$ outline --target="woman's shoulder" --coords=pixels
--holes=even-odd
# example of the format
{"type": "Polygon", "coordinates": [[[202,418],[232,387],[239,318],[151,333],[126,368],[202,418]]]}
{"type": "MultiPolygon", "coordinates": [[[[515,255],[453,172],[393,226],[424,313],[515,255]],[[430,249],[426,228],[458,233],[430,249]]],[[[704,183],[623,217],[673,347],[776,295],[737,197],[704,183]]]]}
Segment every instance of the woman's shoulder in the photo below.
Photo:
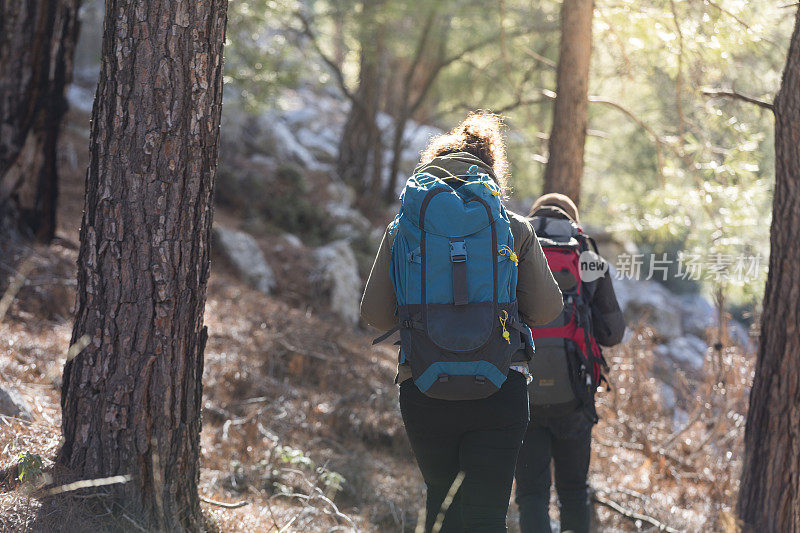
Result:
{"type": "Polygon", "coordinates": [[[520,242],[528,240],[534,235],[534,231],[527,217],[518,214],[507,210],[511,230],[515,240],[515,242],[520,242]]]}
{"type": "Polygon", "coordinates": [[[389,242],[389,243],[393,242],[395,234],[397,233],[399,223],[396,217],[395,219],[390,222],[386,227],[383,238],[389,242]]]}

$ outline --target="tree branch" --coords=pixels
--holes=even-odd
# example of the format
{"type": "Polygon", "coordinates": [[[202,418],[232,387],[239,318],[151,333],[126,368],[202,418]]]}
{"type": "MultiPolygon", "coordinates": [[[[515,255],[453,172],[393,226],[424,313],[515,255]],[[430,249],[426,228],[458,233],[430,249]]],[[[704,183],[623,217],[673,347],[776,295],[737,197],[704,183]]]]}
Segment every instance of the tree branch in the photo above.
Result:
{"type": "Polygon", "coordinates": [[[405,86],[409,87],[421,61],[424,50],[426,49],[429,37],[433,33],[431,30],[438,11],[438,4],[435,4],[429,11],[419,36],[411,64],[406,72],[404,79],[405,86]]]}
{"type": "Polygon", "coordinates": [[[295,15],[301,23],[302,27],[301,34],[307,38],[315,51],[332,72],[340,89],[346,97],[349,100],[355,105],[361,107],[361,103],[347,86],[343,72],[335,62],[325,54],[320,45],[316,36],[311,28],[310,22],[306,16],[298,10],[295,15]]]}
{"type": "Polygon", "coordinates": [[[750,25],[735,14],[729,10],[724,8],[714,1],[712,0],[702,0],[703,4],[707,5],[714,8],[718,11],[730,17],[745,29],[758,35],[759,39],[768,43],[774,47],[779,46],[775,42],[767,38],[757,34],[750,25]]]}
{"type": "Polygon", "coordinates": [[[735,99],[756,105],[774,112],[774,105],[771,103],[744,95],[734,90],[706,89],[703,89],[702,94],[711,97],[719,97],[735,99]]]}
{"type": "Polygon", "coordinates": [[[537,61],[545,65],[552,70],[556,70],[557,66],[556,62],[553,61],[546,57],[523,45],[518,45],[517,48],[537,61]]]}
{"type": "Polygon", "coordinates": [[[599,103],[610,106],[620,111],[636,123],[650,135],[655,142],[656,152],[658,164],[658,171],[663,183],[664,179],[663,172],[664,163],[662,149],[663,146],[670,146],[658,134],[641,119],[631,111],[615,101],[599,96],[589,96],[587,100],[591,103],[599,103]]]}

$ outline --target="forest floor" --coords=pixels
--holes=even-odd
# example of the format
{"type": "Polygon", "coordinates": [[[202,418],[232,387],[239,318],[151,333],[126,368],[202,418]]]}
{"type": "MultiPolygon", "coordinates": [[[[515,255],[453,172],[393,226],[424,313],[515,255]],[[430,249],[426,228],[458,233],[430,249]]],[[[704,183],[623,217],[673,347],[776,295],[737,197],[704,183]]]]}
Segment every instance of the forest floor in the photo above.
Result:
{"type": "MultiPolygon", "coordinates": [[[[249,289],[222,261],[215,260],[209,284],[206,319],[210,335],[205,354],[204,399],[200,493],[205,498],[225,502],[249,502],[236,510],[203,503],[211,525],[221,531],[413,531],[425,491],[402,427],[394,379],[396,355],[390,347],[370,347],[373,331],[346,326],[312,301],[302,251],[280,246],[274,235],[255,235],[282,267],[275,272],[282,285],[271,297],[249,289]]],[[[611,389],[598,395],[601,421],[595,429],[590,482],[595,492],[595,530],[600,531],[657,531],[661,525],[680,531],[736,531],[732,510],[737,492],[752,356],[732,347],[708,352],[702,373],[689,374],[654,356],[648,325],[640,323],[623,345],[607,351],[611,389]],[[668,383],[676,396],[667,399],[662,384],[668,383]]],[[[82,206],[84,157],[63,161],[59,238],[52,246],[23,246],[0,258],[4,269],[0,292],[4,292],[25,257],[34,267],[4,318],[0,315],[0,380],[20,392],[33,408],[34,422],[0,416],[0,471],[12,472],[20,451],[41,454],[48,470],[60,441],[59,387],[72,327],[78,234],[82,206]]],[[[46,530],[42,501],[0,475],[0,530],[46,530]]],[[[78,145],[85,141],[78,131],[68,131],[63,142],[78,145]]],[[[91,523],[58,524],[61,530],[93,529],[91,523]]],[[[216,219],[235,224],[236,214],[218,210],[216,219]]],[[[516,532],[516,508],[511,504],[509,526],[516,532]]]]}

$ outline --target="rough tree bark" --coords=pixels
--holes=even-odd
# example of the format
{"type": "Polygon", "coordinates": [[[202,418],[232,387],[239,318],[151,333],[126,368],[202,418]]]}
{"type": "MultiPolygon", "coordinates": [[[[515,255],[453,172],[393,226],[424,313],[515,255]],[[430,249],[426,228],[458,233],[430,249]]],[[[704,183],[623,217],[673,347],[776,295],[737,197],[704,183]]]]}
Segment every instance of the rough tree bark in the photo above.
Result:
{"type": "Polygon", "coordinates": [[[588,122],[588,86],[590,59],[592,46],[592,21],[594,4],[593,0],[564,0],[561,7],[561,36],[559,58],[557,69],[557,96],[554,106],[553,123],[549,140],[549,157],[544,176],[543,193],[557,192],[568,195],[576,204],[580,204],[580,189],[584,166],[584,150],[586,133],[588,122]]]}
{"type": "Polygon", "coordinates": [[[200,511],[197,491],[203,356],[206,334],[203,318],[209,263],[209,241],[212,222],[212,195],[217,159],[222,90],[222,56],[228,0],[106,0],[101,72],[93,112],[85,206],[78,263],[78,307],[72,342],[88,337],[89,345],[65,366],[62,393],[64,443],[57,460],[81,479],[130,474],[132,481],[112,488],[126,512],[156,531],[199,530],[200,511]]]}
{"type": "Polygon", "coordinates": [[[798,10],[781,86],[774,103],[775,119],[775,160],[776,174],[770,242],[769,271],[764,298],[759,351],[746,426],[744,461],[738,507],[739,516],[749,530],[772,532],[800,531],[800,303],[800,168],[800,10],[798,10]]]}
{"type": "Polygon", "coordinates": [[[380,189],[383,165],[383,143],[377,121],[382,95],[382,64],[384,60],[384,41],[383,32],[377,20],[383,0],[364,0],[363,5],[360,40],[361,44],[359,82],[343,131],[340,143],[337,170],[344,181],[354,187],[363,203],[368,204],[380,189]]]}
{"type": "Polygon", "coordinates": [[[79,0],[0,0],[0,220],[0,226],[33,236],[46,243],[54,237],[58,188],[57,161],[57,143],[62,120],[67,108],[64,94],[65,88],[71,79],[74,50],[77,39],[79,0]]]}

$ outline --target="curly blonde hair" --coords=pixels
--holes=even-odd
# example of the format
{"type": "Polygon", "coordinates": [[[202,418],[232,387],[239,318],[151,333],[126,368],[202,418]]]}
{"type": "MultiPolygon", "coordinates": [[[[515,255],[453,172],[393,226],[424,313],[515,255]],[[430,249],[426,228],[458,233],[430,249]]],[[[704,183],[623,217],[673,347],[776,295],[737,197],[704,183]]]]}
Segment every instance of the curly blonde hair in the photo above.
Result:
{"type": "Polygon", "coordinates": [[[470,113],[465,119],[449,132],[432,138],[427,147],[421,154],[420,164],[427,164],[436,157],[458,152],[466,152],[476,156],[492,168],[495,180],[505,195],[509,176],[509,166],[506,156],[505,140],[503,134],[505,127],[501,116],[488,112],[479,111],[470,113]]]}

